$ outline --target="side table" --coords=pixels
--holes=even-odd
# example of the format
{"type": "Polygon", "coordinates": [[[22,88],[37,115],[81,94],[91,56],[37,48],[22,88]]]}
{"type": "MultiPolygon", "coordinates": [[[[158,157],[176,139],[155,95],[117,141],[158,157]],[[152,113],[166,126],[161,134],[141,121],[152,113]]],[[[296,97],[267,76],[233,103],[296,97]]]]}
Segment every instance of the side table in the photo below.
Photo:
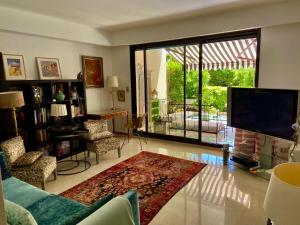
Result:
{"type": "Polygon", "coordinates": [[[53,149],[55,150],[54,154],[59,159],[58,164],[69,162],[75,163],[74,166],[64,169],[57,169],[58,175],[71,175],[80,173],[85,171],[91,167],[91,163],[87,160],[87,156],[86,149],[82,150],[81,150],[74,148],[74,141],[77,140],[82,140],[84,134],[88,132],[84,130],[79,130],[75,131],[71,134],[61,134],[63,135],[56,134],[51,136],[51,137],[53,141],[53,149]],[[67,154],[62,156],[63,157],[58,156],[56,149],[56,144],[63,141],[70,141],[70,153],[67,154]],[[81,163],[84,163],[84,168],[80,170],[75,172],[65,173],[65,171],[69,171],[74,169],[80,166],[81,163]],[[84,153],[84,159],[79,160],[77,156],[77,155],[82,152],[84,153]],[[69,158],[71,159],[64,159],[66,158],[70,157],[69,158]],[[75,159],[72,158],[75,157],[75,159]]]}

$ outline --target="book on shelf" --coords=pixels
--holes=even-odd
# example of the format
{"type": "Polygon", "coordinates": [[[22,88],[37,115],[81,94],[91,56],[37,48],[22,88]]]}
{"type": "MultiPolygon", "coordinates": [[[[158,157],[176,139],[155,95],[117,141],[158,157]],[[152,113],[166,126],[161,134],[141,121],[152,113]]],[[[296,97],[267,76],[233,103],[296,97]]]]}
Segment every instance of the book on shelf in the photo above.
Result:
{"type": "Polygon", "coordinates": [[[50,109],[48,108],[37,108],[35,109],[34,110],[34,117],[35,125],[40,125],[46,123],[50,121],[50,109]]]}
{"type": "Polygon", "coordinates": [[[82,105],[79,106],[71,105],[71,117],[73,118],[79,116],[84,115],[84,109],[82,105]]]}

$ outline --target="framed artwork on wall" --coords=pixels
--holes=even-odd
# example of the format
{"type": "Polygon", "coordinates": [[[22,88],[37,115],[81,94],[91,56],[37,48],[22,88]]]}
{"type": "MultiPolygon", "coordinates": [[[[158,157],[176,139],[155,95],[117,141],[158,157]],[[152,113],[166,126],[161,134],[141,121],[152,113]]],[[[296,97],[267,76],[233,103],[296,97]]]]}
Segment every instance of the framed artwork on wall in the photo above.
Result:
{"type": "Polygon", "coordinates": [[[125,90],[119,90],[117,91],[118,101],[123,102],[125,102],[125,90]]]}
{"type": "Polygon", "coordinates": [[[5,78],[5,80],[25,80],[26,78],[25,67],[24,63],[24,59],[22,55],[6,54],[2,54],[3,63],[5,78]]]}
{"type": "Polygon", "coordinates": [[[60,66],[59,59],[55,58],[48,58],[40,57],[36,57],[36,59],[39,75],[40,79],[42,80],[61,79],[62,77],[60,66]]]}
{"type": "Polygon", "coordinates": [[[86,87],[104,87],[104,83],[103,66],[103,61],[102,57],[82,56],[82,64],[84,77],[86,85],[86,87]]]}

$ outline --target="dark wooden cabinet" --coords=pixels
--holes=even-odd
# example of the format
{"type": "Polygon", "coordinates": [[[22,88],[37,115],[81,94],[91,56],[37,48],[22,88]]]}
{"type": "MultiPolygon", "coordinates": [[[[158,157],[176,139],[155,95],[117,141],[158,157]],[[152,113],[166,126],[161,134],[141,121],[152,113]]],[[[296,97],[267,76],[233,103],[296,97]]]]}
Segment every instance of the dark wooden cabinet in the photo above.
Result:
{"type": "MultiPolygon", "coordinates": [[[[41,150],[51,155],[55,155],[52,151],[52,144],[49,138],[49,133],[47,129],[52,126],[55,122],[53,118],[50,115],[51,104],[66,104],[68,113],[68,115],[62,118],[64,123],[81,123],[85,120],[86,110],[86,96],[85,85],[83,81],[75,80],[34,80],[12,81],[3,81],[2,79],[0,86],[0,91],[15,91],[13,90],[23,91],[25,102],[25,106],[17,109],[17,117],[19,133],[23,137],[27,150],[41,150]]],[[[0,141],[2,141],[15,136],[13,124],[13,120],[11,114],[11,110],[1,109],[0,112],[0,141]]]]}

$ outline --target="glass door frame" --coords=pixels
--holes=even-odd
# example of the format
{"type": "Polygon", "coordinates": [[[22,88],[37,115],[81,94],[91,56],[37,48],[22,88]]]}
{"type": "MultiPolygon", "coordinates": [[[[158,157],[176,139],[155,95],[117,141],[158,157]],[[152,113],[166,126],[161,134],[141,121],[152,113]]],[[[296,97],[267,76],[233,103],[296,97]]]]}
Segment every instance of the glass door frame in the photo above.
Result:
{"type": "Polygon", "coordinates": [[[186,45],[199,45],[199,69],[198,104],[198,111],[199,115],[198,124],[198,139],[195,139],[186,137],[186,70],[185,56],[184,58],[184,137],[178,136],[168,135],[164,134],[152,133],[148,131],[148,102],[146,102],[145,107],[146,117],[145,121],[146,129],[142,134],[147,137],[180,142],[187,143],[203,145],[205,146],[218,147],[218,148],[222,146],[221,144],[208,143],[202,141],[202,128],[201,130],[202,122],[201,116],[202,112],[202,107],[201,103],[202,99],[202,79],[203,75],[202,64],[202,45],[206,43],[211,43],[215,42],[228,41],[236,39],[253,38],[257,38],[257,53],[255,75],[255,87],[258,87],[259,73],[260,50],[261,34],[261,29],[252,29],[248,30],[219,34],[202,36],[198,37],[167,41],[158,42],[134,45],[130,45],[130,61],[131,83],[131,100],[132,114],[137,114],[137,103],[136,76],[135,53],[137,51],[143,51],[144,63],[144,88],[145,100],[148,101],[148,84],[147,77],[145,77],[145,73],[147,76],[147,60],[146,53],[147,49],[162,48],[172,46],[184,46],[184,57],[186,54],[186,45]]]}

